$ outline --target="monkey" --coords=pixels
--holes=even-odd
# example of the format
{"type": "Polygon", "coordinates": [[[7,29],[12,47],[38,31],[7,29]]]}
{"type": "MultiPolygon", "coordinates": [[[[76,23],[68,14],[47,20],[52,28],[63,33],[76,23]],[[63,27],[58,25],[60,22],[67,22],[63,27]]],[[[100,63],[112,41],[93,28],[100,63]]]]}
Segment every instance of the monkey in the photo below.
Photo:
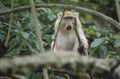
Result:
{"type": "MultiPolygon", "coordinates": [[[[54,43],[54,40],[51,44],[51,48],[52,50],[52,47],[54,52],[61,51],[68,51],[79,52],[78,50],[79,46],[79,42],[77,37],[75,33],[74,27],[74,25],[76,29],[77,29],[79,37],[80,37],[81,43],[82,45],[80,46],[83,46],[85,51],[87,52],[88,48],[89,47],[88,42],[84,33],[82,27],[81,23],[79,19],[79,14],[78,12],[66,11],[63,13],[61,13],[61,12],[57,14],[57,19],[54,26],[54,32],[55,30],[54,34],[56,35],[57,34],[56,40],[54,43]],[[59,28],[58,34],[57,32],[58,26],[59,28]],[[61,24],[60,22],[61,20],[61,24]],[[53,44],[55,43],[55,45],[53,44]],[[53,46],[54,45],[54,48],[53,46]]],[[[88,55],[88,53],[85,54],[88,55]]]]}

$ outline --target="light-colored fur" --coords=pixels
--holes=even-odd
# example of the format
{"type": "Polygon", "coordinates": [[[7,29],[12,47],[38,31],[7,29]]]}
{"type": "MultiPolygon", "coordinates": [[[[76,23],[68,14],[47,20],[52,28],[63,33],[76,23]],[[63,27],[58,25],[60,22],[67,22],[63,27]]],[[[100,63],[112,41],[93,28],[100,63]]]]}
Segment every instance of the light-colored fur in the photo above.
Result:
{"type": "MultiPolygon", "coordinates": [[[[71,51],[78,52],[78,48],[79,44],[78,39],[73,28],[73,25],[71,31],[66,31],[65,29],[66,27],[61,23],[59,31],[57,37],[56,36],[56,41],[55,46],[53,50],[55,52],[60,51],[64,51],[62,50],[67,51],[71,51]]],[[[84,33],[82,29],[82,26],[79,19],[79,13],[77,12],[72,12],[68,11],[65,13],[64,14],[63,18],[64,16],[67,17],[72,17],[76,19],[76,27],[78,31],[80,39],[81,39],[82,43],[82,46],[83,44],[85,49],[87,52],[88,47],[88,43],[84,33]]],[[[60,21],[62,16],[62,13],[58,13],[58,17],[55,23],[55,33],[56,35],[59,24],[60,21]]],[[[51,44],[51,50],[53,47],[54,40],[51,44]]]]}

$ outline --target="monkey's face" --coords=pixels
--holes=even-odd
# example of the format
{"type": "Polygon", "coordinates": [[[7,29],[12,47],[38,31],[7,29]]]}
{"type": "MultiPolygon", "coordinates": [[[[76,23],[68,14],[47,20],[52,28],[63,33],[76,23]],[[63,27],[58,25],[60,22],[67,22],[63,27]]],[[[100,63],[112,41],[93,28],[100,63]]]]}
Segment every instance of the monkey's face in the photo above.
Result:
{"type": "Polygon", "coordinates": [[[75,24],[75,18],[71,17],[63,17],[61,24],[61,29],[62,29],[69,32],[72,31],[75,24]]]}

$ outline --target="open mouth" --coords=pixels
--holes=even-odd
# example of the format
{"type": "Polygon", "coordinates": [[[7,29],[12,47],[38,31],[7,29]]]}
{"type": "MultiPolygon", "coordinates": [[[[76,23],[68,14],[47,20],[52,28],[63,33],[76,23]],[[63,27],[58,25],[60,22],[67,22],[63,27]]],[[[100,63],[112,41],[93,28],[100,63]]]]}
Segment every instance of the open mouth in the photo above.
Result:
{"type": "Polygon", "coordinates": [[[70,31],[72,29],[71,26],[66,27],[67,30],[70,31]]]}

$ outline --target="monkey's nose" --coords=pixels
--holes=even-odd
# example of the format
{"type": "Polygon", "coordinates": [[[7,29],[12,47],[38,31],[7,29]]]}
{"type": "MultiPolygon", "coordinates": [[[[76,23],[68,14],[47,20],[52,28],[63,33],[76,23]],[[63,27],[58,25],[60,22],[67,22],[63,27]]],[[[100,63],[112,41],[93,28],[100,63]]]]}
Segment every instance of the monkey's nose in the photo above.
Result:
{"type": "Polygon", "coordinates": [[[71,26],[67,26],[66,28],[68,31],[72,29],[71,26]]]}

